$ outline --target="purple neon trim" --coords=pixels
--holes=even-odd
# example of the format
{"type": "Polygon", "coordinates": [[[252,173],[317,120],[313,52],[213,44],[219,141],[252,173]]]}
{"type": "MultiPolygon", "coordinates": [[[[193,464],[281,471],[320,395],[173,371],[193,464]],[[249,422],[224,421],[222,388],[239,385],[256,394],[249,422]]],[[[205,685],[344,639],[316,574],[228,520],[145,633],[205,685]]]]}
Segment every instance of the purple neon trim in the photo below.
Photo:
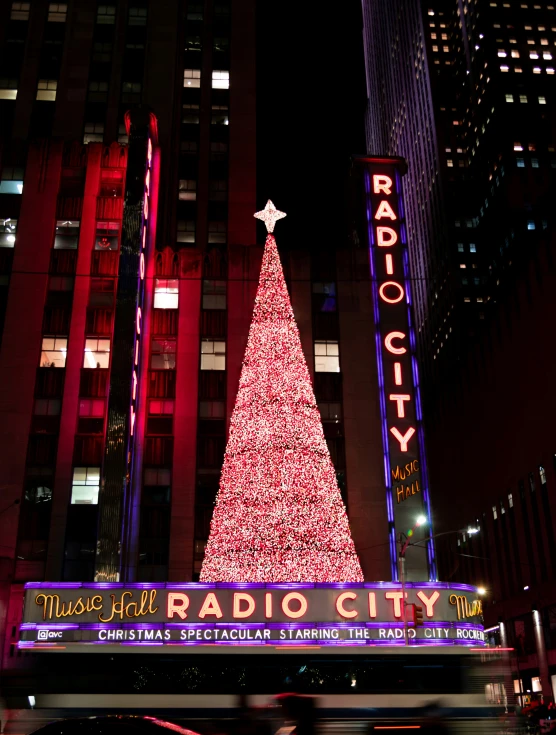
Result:
{"type": "Polygon", "coordinates": [[[380,316],[377,281],[376,277],[374,232],[372,225],[371,194],[370,175],[368,170],[365,170],[365,186],[367,198],[367,219],[369,242],[369,255],[371,275],[371,286],[375,326],[375,338],[377,358],[377,368],[379,388],[379,398],[382,428],[386,494],[387,500],[387,514],[390,527],[390,558],[392,579],[398,582],[397,550],[395,537],[393,500],[390,478],[390,465],[387,420],[382,351],[382,344],[380,328],[380,316]]]}

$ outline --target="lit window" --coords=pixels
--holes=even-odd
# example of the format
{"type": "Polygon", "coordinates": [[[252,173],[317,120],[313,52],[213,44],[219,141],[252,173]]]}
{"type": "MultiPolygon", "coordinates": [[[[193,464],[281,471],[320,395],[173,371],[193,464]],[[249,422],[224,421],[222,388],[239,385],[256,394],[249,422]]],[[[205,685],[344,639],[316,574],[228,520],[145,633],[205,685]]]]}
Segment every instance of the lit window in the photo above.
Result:
{"type": "Polygon", "coordinates": [[[216,124],[229,125],[229,109],[227,105],[212,105],[211,124],[216,124]]]}
{"type": "Polygon", "coordinates": [[[16,236],[18,220],[9,218],[5,219],[0,219],[0,247],[4,247],[13,248],[15,245],[16,236]]]}
{"type": "Polygon", "coordinates": [[[119,222],[98,221],[96,227],[95,246],[95,250],[117,251],[119,247],[119,222]]]}
{"type": "Polygon", "coordinates": [[[103,6],[98,6],[96,21],[99,24],[115,24],[116,8],[115,6],[103,6]]]}
{"type": "Polygon", "coordinates": [[[337,308],[336,295],[336,284],[333,282],[316,282],[312,284],[313,302],[313,308],[321,312],[335,312],[337,308]]]}
{"type": "Polygon", "coordinates": [[[5,79],[0,79],[0,100],[16,100],[17,96],[17,79],[7,79],[3,78],[5,79]]]}
{"type": "Polygon", "coordinates": [[[471,300],[470,297],[464,297],[464,302],[466,303],[470,303],[471,300]]]}
{"type": "Polygon", "coordinates": [[[54,416],[60,414],[61,406],[61,399],[51,399],[37,399],[35,402],[34,411],[34,415],[47,416],[54,416]]]}
{"type": "Polygon", "coordinates": [[[464,252],[464,244],[462,243],[458,243],[457,248],[458,248],[458,252],[464,252]]]}
{"type": "Polygon", "coordinates": [[[103,142],[104,134],[104,123],[91,123],[85,123],[84,130],[83,143],[98,142],[103,142]]]}
{"type": "Polygon", "coordinates": [[[547,480],[546,476],[546,472],[543,466],[539,466],[539,472],[540,480],[542,485],[546,484],[547,480]]]}
{"type": "Polygon", "coordinates": [[[193,69],[184,69],[184,75],[183,87],[196,88],[200,87],[201,83],[201,71],[193,69]]]}
{"type": "Polygon", "coordinates": [[[498,57],[503,58],[504,58],[508,55],[507,54],[505,50],[498,50],[497,55],[498,53],[498,57]]]}
{"type": "Polygon", "coordinates": [[[443,46],[443,52],[449,52],[449,47],[447,46],[443,46]]]}
{"type": "Polygon", "coordinates": [[[555,71],[553,68],[547,68],[546,71],[546,73],[550,75],[554,75],[555,71]]]}
{"type": "Polygon", "coordinates": [[[546,98],[541,96],[539,96],[538,99],[539,104],[546,105],[546,98]]]}
{"type": "Polygon", "coordinates": [[[104,417],[105,409],[105,401],[101,399],[79,399],[79,417],[98,418],[104,417]]]}
{"type": "Polygon", "coordinates": [[[543,52],[543,59],[548,60],[552,60],[552,54],[549,52],[543,52]]]}
{"type": "Polygon", "coordinates": [[[460,269],[466,269],[466,264],[462,263],[460,263],[460,269]]]}
{"type": "Polygon", "coordinates": [[[472,243],[470,243],[469,248],[470,252],[475,253],[476,251],[476,244],[472,243]]]}
{"type": "Polygon", "coordinates": [[[165,339],[161,337],[153,339],[151,349],[151,369],[156,370],[173,370],[176,366],[176,339],[165,339]]]}
{"type": "Polygon", "coordinates": [[[446,33],[442,33],[441,36],[442,40],[447,40],[448,38],[448,37],[446,33]]]}
{"type": "Polygon", "coordinates": [[[520,95],[520,99],[519,97],[520,103],[527,103],[528,101],[527,96],[525,95],[520,95]]]}
{"type": "Polygon", "coordinates": [[[536,74],[540,74],[541,72],[541,68],[539,67],[534,67],[533,69],[533,73],[536,74]]]}
{"type": "Polygon", "coordinates": [[[223,341],[216,341],[208,339],[203,339],[201,342],[201,370],[213,370],[222,371],[226,369],[226,343],[223,341]]]}
{"type": "Polygon", "coordinates": [[[530,230],[534,230],[536,229],[535,222],[530,220],[528,220],[527,225],[527,229],[530,230]]]}
{"type": "Polygon", "coordinates": [[[436,40],[437,38],[437,34],[435,33],[431,33],[430,36],[432,40],[436,40]]]}
{"type": "Polygon", "coordinates": [[[509,40],[510,44],[516,44],[517,42],[518,41],[514,38],[510,38],[509,40]]]}
{"type": "Polygon", "coordinates": [[[173,415],[174,411],[174,400],[150,400],[148,410],[150,415],[157,415],[164,416],[173,415]]]}
{"type": "Polygon", "coordinates": [[[212,72],[212,89],[229,89],[229,79],[230,75],[229,71],[220,70],[218,71],[216,70],[212,72]]]}
{"type": "Polygon", "coordinates": [[[340,372],[339,355],[339,348],[338,341],[315,341],[314,345],[315,363],[315,372],[340,372]]]}
{"type": "Polygon", "coordinates": [[[535,45],[535,41],[532,39],[528,39],[527,42],[528,45],[535,45]]]}
{"type": "Polygon", "coordinates": [[[196,229],[194,220],[178,220],[177,225],[177,242],[188,243],[195,243],[195,235],[196,229]]]}
{"type": "Polygon", "coordinates": [[[29,20],[30,6],[30,2],[13,2],[11,6],[11,10],[10,17],[11,20],[25,21],[29,20]]]}
{"type": "Polygon", "coordinates": [[[54,4],[50,3],[48,11],[48,22],[65,22],[67,15],[67,4],[54,4]]]}
{"type": "Polygon", "coordinates": [[[54,243],[54,249],[77,249],[78,245],[80,221],[67,221],[59,220],[56,224],[54,243]]]}
{"type": "Polygon", "coordinates": [[[539,59],[539,54],[535,51],[531,51],[529,54],[530,59],[539,59]]]}
{"type": "Polygon", "coordinates": [[[225,405],[223,401],[200,401],[199,408],[199,417],[209,419],[220,419],[224,418],[225,412],[225,405]]]}
{"type": "Polygon", "coordinates": [[[512,103],[514,102],[514,98],[512,94],[506,94],[505,97],[506,102],[508,103],[512,103]]]}
{"type": "Polygon", "coordinates": [[[432,48],[433,52],[438,52],[438,47],[437,45],[433,45],[432,48]]]}
{"type": "Polygon", "coordinates": [[[130,7],[129,12],[128,18],[128,22],[130,26],[145,26],[147,21],[147,8],[143,7],[130,7]]]}
{"type": "Polygon", "coordinates": [[[509,71],[509,67],[507,66],[500,66],[500,70],[503,72],[507,72],[509,71]]]}
{"type": "Polygon", "coordinates": [[[510,494],[508,494],[508,504],[509,508],[512,508],[513,506],[513,496],[510,492],[510,494]]]}
{"type": "Polygon", "coordinates": [[[512,50],[511,53],[511,57],[514,58],[520,58],[520,55],[518,51],[516,50],[512,50]]]}
{"type": "Polygon", "coordinates": [[[540,41],[541,45],[546,46],[550,45],[547,39],[541,39],[540,41]]]}
{"type": "Polygon", "coordinates": [[[209,221],[208,233],[208,242],[212,244],[217,243],[225,243],[227,238],[227,221],[209,221]]]}
{"type": "Polygon", "coordinates": [[[447,159],[447,166],[449,167],[453,167],[453,160],[449,159],[447,159]]]}
{"type": "Polygon", "coordinates": [[[481,297],[477,297],[476,301],[479,303],[482,303],[483,302],[483,298],[481,297]]]}
{"type": "Polygon", "coordinates": [[[518,67],[517,67],[514,69],[515,73],[522,73],[522,68],[518,67]]]}
{"type": "Polygon", "coordinates": [[[221,310],[226,309],[226,281],[212,280],[203,280],[203,289],[202,308],[208,310],[221,310]]]}
{"type": "Polygon", "coordinates": [[[516,151],[523,151],[523,147],[519,142],[515,142],[514,145],[513,150],[516,151]]]}
{"type": "Polygon", "coordinates": [[[532,168],[539,168],[539,160],[535,158],[532,158],[531,161],[532,168]]]}
{"type": "Polygon", "coordinates": [[[163,309],[177,309],[179,300],[179,288],[178,279],[155,279],[154,300],[154,308],[163,309]]]}
{"type": "Polygon", "coordinates": [[[497,508],[496,506],[492,506],[493,517],[496,521],[497,517],[497,508]]]}
{"type": "Polygon", "coordinates": [[[100,486],[100,467],[75,467],[73,473],[71,500],[71,504],[83,504],[94,505],[98,504],[98,498],[100,486]]]}
{"type": "Polygon", "coordinates": [[[187,180],[179,180],[179,192],[178,196],[179,200],[184,201],[195,201],[197,197],[196,191],[197,185],[197,181],[194,179],[187,180]]]}
{"type": "Polygon", "coordinates": [[[36,95],[36,100],[47,101],[55,101],[56,98],[57,80],[45,80],[43,79],[38,81],[38,87],[36,95]]]}
{"type": "Polygon", "coordinates": [[[100,368],[108,368],[110,360],[110,339],[104,338],[88,337],[85,341],[84,360],[83,367],[91,369],[100,368]]]}
{"type": "Polygon", "coordinates": [[[47,367],[64,368],[66,363],[68,337],[46,336],[42,340],[42,347],[40,365],[42,367],[47,367]]]}

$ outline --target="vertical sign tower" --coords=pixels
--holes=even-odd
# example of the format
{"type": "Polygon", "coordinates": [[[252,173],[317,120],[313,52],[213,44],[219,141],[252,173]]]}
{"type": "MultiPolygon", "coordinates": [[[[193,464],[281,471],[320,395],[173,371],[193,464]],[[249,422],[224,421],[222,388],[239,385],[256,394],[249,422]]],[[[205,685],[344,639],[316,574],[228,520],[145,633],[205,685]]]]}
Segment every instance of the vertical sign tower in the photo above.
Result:
{"type": "Polygon", "coordinates": [[[392,573],[393,580],[398,580],[399,534],[414,528],[418,517],[425,515],[430,522],[413,531],[412,544],[423,542],[416,546],[410,545],[406,551],[406,577],[410,580],[436,580],[436,568],[433,542],[424,540],[431,536],[430,507],[413,314],[409,256],[401,180],[406,171],[406,162],[399,158],[373,158],[363,157],[356,160],[364,166],[366,216],[368,228],[379,384],[392,573]]]}
{"type": "Polygon", "coordinates": [[[145,288],[146,260],[154,239],[153,214],[150,210],[157,181],[157,174],[152,153],[157,142],[157,125],[155,116],[144,109],[125,114],[129,138],[129,148],[124,205],[111,364],[106,438],[99,499],[99,522],[95,572],[95,582],[120,582],[126,522],[132,505],[132,495],[138,483],[133,481],[133,469],[140,380],[139,372],[144,338],[142,331],[145,288]]]}

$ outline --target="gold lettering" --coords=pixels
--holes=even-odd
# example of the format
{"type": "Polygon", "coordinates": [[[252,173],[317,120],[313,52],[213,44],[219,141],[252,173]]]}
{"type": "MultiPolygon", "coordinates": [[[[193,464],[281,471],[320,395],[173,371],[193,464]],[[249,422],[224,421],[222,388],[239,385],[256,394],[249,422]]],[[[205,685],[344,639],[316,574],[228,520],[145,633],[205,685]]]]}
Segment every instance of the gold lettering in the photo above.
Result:
{"type": "Polygon", "coordinates": [[[403,486],[399,486],[397,489],[397,502],[398,504],[402,501],[404,500],[403,494],[404,494],[403,486]]]}
{"type": "Polygon", "coordinates": [[[458,620],[479,616],[483,613],[481,600],[474,600],[470,603],[466,596],[462,595],[451,594],[449,598],[449,603],[457,607],[457,614],[458,620]]]}
{"type": "Polygon", "coordinates": [[[158,611],[158,606],[152,608],[156,597],[156,590],[151,590],[149,596],[149,591],[145,590],[142,593],[140,602],[134,601],[125,602],[126,598],[133,596],[133,593],[128,591],[122,593],[118,601],[115,594],[110,595],[112,602],[110,616],[105,618],[99,613],[99,620],[102,622],[111,622],[114,618],[118,618],[123,621],[125,617],[129,618],[140,617],[141,615],[152,614],[158,611]],[[146,609],[145,608],[148,599],[148,605],[146,609]]]}

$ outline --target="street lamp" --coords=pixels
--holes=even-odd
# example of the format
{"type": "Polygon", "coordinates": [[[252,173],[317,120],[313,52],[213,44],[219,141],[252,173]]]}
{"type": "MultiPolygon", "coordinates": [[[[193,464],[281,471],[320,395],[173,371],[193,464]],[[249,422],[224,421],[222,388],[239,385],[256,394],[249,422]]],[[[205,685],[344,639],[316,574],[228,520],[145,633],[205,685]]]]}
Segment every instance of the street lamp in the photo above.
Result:
{"type": "Polygon", "coordinates": [[[401,605],[404,624],[404,631],[405,645],[408,645],[408,631],[406,611],[405,590],[405,554],[407,549],[410,544],[410,540],[416,529],[427,523],[428,519],[423,515],[417,516],[417,518],[413,527],[407,531],[407,535],[400,532],[399,536],[400,550],[399,558],[400,578],[402,586],[402,605],[401,605]]]}

